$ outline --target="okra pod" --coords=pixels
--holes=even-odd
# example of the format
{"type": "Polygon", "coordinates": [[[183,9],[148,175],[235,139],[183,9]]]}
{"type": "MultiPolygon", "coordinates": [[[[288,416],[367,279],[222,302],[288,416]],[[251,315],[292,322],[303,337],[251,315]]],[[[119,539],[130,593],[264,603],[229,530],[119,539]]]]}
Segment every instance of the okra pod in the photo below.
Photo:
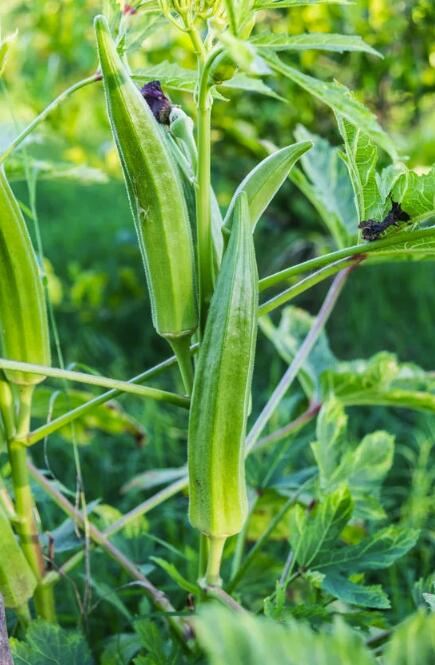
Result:
{"type": "Polygon", "coordinates": [[[198,320],[194,252],[187,207],[179,174],[164,134],[165,128],[160,126],[119,56],[104,16],[98,16],[95,21],[99,57],[108,113],[113,134],[119,154],[146,274],[152,309],[153,324],[157,332],[171,343],[177,354],[181,347],[186,353],[190,337],[197,327],[198,320]]]}
{"type": "Polygon", "coordinates": [[[215,584],[218,580],[219,560],[223,544],[227,537],[239,532],[246,518],[247,508],[244,462],[244,444],[256,343],[258,292],[258,278],[247,195],[243,191],[236,202],[230,239],[217,280],[198,357],[190,412],[188,444],[189,490],[189,516],[192,525],[209,537],[209,558],[208,581],[215,584]]]}
{"type": "MultiPolygon", "coordinates": [[[[0,347],[2,355],[7,359],[44,365],[50,365],[50,353],[49,334],[44,291],[37,260],[22,212],[8,182],[3,167],[0,167],[0,347]]],[[[22,385],[33,385],[43,380],[43,376],[5,369],[5,375],[8,381],[22,385]]]]}

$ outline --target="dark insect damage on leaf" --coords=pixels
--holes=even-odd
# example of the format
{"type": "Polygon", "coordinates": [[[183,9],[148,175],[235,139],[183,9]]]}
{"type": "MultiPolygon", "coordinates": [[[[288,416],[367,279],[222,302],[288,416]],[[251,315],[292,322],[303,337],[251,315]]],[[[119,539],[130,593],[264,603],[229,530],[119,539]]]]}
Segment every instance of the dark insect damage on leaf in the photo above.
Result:
{"type": "Polygon", "coordinates": [[[399,203],[392,201],[392,208],[382,222],[370,219],[370,220],[360,222],[358,227],[362,229],[362,235],[365,240],[372,241],[377,240],[384,231],[391,226],[397,226],[399,221],[408,221],[410,217],[401,207],[399,203]]]}
{"type": "Polygon", "coordinates": [[[170,100],[164,93],[161,87],[160,81],[154,80],[144,85],[141,89],[141,93],[148,104],[154,116],[159,123],[167,125],[169,124],[169,117],[172,107],[170,100]]]}

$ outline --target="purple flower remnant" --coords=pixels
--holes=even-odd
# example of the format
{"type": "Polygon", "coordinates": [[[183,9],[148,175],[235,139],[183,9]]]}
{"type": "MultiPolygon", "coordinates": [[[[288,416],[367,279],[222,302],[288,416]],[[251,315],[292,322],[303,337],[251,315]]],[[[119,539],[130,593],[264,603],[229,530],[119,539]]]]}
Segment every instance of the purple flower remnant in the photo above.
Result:
{"type": "Polygon", "coordinates": [[[129,4],[125,4],[123,8],[123,11],[124,15],[132,15],[137,13],[137,10],[129,4]]]}
{"type": "Polygon", "coordinates": [[[172,106],[170,100],[165,95],[158,80],[154,80],[144,85],[141,89],[142,94],[157,121],[161,124],[169,125],[169,117],[172,106]]]}

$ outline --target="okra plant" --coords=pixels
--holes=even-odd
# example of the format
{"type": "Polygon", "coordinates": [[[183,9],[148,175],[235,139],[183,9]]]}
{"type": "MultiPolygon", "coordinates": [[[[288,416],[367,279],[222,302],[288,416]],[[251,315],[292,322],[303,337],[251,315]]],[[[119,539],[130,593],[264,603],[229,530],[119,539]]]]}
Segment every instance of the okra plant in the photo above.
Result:
{"type": "MultiPolygon", "coordinates": [[[[347,407],[381,405],[435,413],[434,376],[385,352],[365,361],[345,362],[332,355],[324,328],[349,277],[369,264],[434,259],[435,167],[423,174],[410,170],[373,113],[343,84],[316,79],[293,65],[287,54],[304,51],[363,52],[376,59],[380,54],[358,37],[338,34],[278,34],[268,30],[274,15],[282,10],[320,4],[350,4],[341,0],[143,0],[133,4],[109,3],[106,12],[95,17],[96,71],[63,92],[6,146],[0,157],[0,434],[7,456],[0,488],[0,590],[6,606],[14,611],[23,636],[34,616],[56,624],[56,585],[88,557],[90,548],[101,548],[138,586],[171,628],[174,652],[133,662],[197,662],[199,645],[212,663],[264,662],[262,654],[273,663],[315,663],[315,649],[349,649],[361,663],[376,663],[374,654],[355,632],[337,623],[330,633],[313,634],[309,626],[297,631],[295,620],[300,615],[315,623],[310,605],[323,608],[317,619],[330,620],[335,613],[389,609],[391,600],[381,586],[365,584],[364,574],[388,568],[412,549],[420,535],[417,528],[395,523],[386,526],[381,488],[393,462],[394,437],[384,431],[367,431],[361,442],[353,446],[347,434],[347,407]],[[105,108],[120,165],[142,260],[152,313],[150,324],[169,344],[175,355],[128,381],[52,366],[50,357],[49,311],[43,257],[33,247],[22,210],[8,181],[9,163],[24,150],[25,139],[57,108],[86,85],[95,87],[96,104],[105,108]],[[187,411],[185,461],[173,482],[101,531],[88,511],[81,486],[76,504],[30,460],[31,447],[93,415],[98,422],[110,416],[104,405],[126,392],[187,411]],[[259,162],[241,180],[225,210],[213,175],[213,105],[239,88],[274,97],[284,79],[331,108],[342,143],[338,148],[302,126],[276,146],[265,136],[251,138],[250,148],[259,162]],[[184,575],[162,558],[154,560],[180,589],[191,594],[189,610],[181,611],[111,539],[130,523],[180,492],[187,492],[190,526],[197,534],[196,572],[184,575]],[[259,278],[256,257],[256,229],[271,201],[289,178],[318,213],[329,235],[329,250],[259,278]],[[284,442],[316,421],[311,461],[276,491],[279,500],[251,549],[246,550],[250,524],[261,504],[265,479],[255,480],[255,465],[270,467],[265,478],[272,478],[285,453],[284,442]],[[69,559],[53,553],[38,516],[31,484],[37,483],[87,539],[69,559]],[[130,55],[130,34],[140,35],[143,49],[158,32],[167,32],[193,54],[197,69],[182,68],[175,60],[135,70],[130,55]],[[281,569],[262,606],[251,594],[246,579],[272,535],[285,524],[287,534],[281,569]],[[288,367],[263,405],[254,391],[257,331],[269,340],[288,367]],[[294,298],[333,276],[331,284],[316,318],[289,304],[294,298]],[[184,389],[169,391],[143,384],[177,364],[184,389]],[[283,412],[292,393],[298,404],[285,426],[271,431],[271,423],[283,412]],[[65,388],[66,382],[82,383],[108,389],[95,397],[65,388]],[[265,625],[247,611],[263,612],[276,639],[276,651],[266,648],[265,625]],[[45,385],[56,379],[63,381],[64,407],[53,414],[52,405],[61,403],[45,385]],[[246,643],[246,651],[231,655],[220,649],[219,639],[246,643]],[[44,390],[51,394],[49,411],[41,414],[35,407],[44,390]],[[278,622],[287,622],[294,634],[288,650],[278,622]],[[31,415],[46,421],[32,429],[31,415]],[[185,92],[192,94],[190,104],[183,106],[185,92]],[[281,319],[269,315],[281,308],[281,319]]],[[[435,650],[429,634],[434,622],[423,613],[413,619],[427,648],[427,664],[435,650]]],[[[398,632],[385,648],[384,665],[390,665],[413,630],[398,632]]],[[[24,662],[29,643],[14,643],[16,662],[24,662]]],[[[3,41],[0,56],[4,60],[12,40],[3,41]]],[[[93,662],[84,644],[81,662],[93,662]]],[[[129,419],[121,410],[112,418],[129,419]]]]}

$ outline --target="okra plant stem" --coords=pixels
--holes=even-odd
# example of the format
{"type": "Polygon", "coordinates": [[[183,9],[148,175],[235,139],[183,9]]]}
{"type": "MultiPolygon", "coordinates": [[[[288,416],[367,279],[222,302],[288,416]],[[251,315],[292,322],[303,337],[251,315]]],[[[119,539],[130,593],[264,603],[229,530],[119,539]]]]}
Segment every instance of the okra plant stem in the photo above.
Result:
{"type": "Polygon", "coordinates": [[[211,219],[211,120],[212,98],[209,77],[214,61],[222,53],[222,48],[217,48],[208,55],[206,60],[201,57],[198,64],[199,74],[199,80],[197,100],[197,111],[198,115],[197,130],[198,157],[196,179],[197,244],[200,304],[200,314],[201,332],[204,328],[208,309],[213,292],[213,269],[211,219]]]}
{"type": "Polygon", "coordinates": [[[43,577],[45,568],[36,525],[34,517],[34,504],[27,467],[26,448],[20,441],[28,433],[30,421],[33,387],[35,387],[31,385],[17,387],[19,404],[15,437],[9,440],[8,449],[12,480],[15,498],[15,509],[17,517],[17,529],[24,554],[38,582],[34,597],[37,615],[49,621],[55,621],[55,614],[53,594],[52,589],[41,587],[39,584],[43,577]]]}

